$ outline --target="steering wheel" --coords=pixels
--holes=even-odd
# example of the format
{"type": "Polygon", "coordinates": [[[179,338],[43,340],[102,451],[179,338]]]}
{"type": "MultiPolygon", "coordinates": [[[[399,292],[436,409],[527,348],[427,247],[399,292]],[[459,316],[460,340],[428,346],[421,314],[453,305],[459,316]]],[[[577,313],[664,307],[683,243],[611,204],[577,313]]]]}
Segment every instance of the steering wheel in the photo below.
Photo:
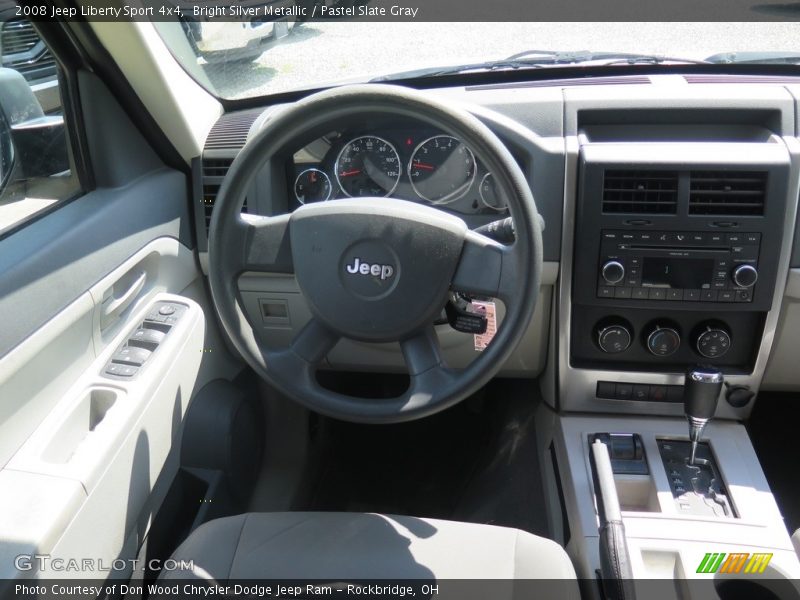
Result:
{"type": "Polygon", "coordinates": [[[320,413],[343,420],[372,423],[408,421],[430,415],[463,400],[486,384],[498,371],[520,341],[535,309],[542,267],[541,232],[534,200],[523,173],[506,147],[484,124],[465,110],[428,97],[419,92],[395,86],[370,84],[335,88],[311,95],[272,117],[235,158],[215,202],[209,233],[209,280],[214,304],[222,325],[233,345],[258,375],[287,396],[320,413]],[[305,205],[287,215],[267,217],[241,214],[244,198],[256,173],[280,151],[310,132],[333,128],[343,119],[366,114],[410,117],[453,135],[467,145],[494,176],[497,193],[507,201],[514,224],[516,241],[507,246],[470,230],[461,219],[430,206],[387,198],[344,199],[305,205]],[[370,342],[400,342],[411,384],[401,396],[388,399],[352,397],[325,389],[315,376],[324,359],[341,338],[370,342]],[[293,273],[313,316],[286,348],[270,349],[260,343],[244,312],[238,289],[238,278],[245,272],[293,273]],[[501,299],[506,309],[505,318],[489,346],[463,370],[448,369],[442,357],[434,325],[448,299],[450,290],[501,299]]]}

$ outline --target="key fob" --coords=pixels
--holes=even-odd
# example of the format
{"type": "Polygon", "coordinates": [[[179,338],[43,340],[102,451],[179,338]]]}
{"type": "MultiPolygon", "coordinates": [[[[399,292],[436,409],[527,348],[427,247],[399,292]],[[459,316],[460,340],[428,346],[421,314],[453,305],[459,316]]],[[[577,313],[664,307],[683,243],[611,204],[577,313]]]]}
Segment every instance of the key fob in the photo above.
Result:
{"type": "Polygon", "coordinates": [[[478,313],[472,313],[449,300],[445,307],[445,312],[449,323],[452,328],[463,333],[476,334],[482,334],[486,332],[488,321],[486,317],[478,313]]]}

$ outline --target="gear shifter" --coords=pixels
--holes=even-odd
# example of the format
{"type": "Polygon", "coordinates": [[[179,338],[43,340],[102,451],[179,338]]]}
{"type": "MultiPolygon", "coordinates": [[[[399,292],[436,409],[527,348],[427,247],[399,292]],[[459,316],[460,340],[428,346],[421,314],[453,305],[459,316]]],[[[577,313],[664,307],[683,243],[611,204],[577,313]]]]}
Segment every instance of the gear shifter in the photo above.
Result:
{"type": "Polygon", "coordinates": [[[721,372],[710,367],[695,366],[689,369],[685,377],[684,398],[684,408],[689,424],[689,436],[691,443],[691,455],[689,465],[695,465],[697,446],[706,424],[714,416],[723,383],[723,376],[721,372]]]}

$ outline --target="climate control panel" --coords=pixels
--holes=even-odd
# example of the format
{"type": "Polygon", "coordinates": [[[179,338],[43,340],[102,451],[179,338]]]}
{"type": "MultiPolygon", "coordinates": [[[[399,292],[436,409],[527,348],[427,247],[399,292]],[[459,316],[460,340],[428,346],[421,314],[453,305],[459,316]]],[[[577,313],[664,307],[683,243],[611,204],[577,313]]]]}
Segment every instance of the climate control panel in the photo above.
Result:
{"type": "MultiPolygon", "coordinates": [[[[645,349],[654,357],[669,357],[676,353],[684,343],[689,343],[698,356],[707,359],[722,359],[732,347],[732,338],[725,323],[717,321],[705,321],[698,324],[693,330],[687,340],[682,339],[680,326],[668,320],[662,319],[649,324],[642,331],[641,342],[645,349]]],[[[600,321],[595,327],[597,344],[600,350],[607,354],[622,354],[630,348],[635,339],[632,325],[627,321],[620,318],[611,318],[600,321]]]]}
{"type": "Polygon", "coordinates": [[[631,370],[638,364],[656,370],[671,371],[675,368],[700,362],[724,366],[747,368],[753,361],[763,327],[763,315],[756,312],[728,312],[709,318],[708,313],[689,311],[663,311],[656,309],[628,309],[611,312],[606,308],[598,306],[573,309],[571,335],[571,358],[574,365],[589,367],[609,367],[631,370]]]}

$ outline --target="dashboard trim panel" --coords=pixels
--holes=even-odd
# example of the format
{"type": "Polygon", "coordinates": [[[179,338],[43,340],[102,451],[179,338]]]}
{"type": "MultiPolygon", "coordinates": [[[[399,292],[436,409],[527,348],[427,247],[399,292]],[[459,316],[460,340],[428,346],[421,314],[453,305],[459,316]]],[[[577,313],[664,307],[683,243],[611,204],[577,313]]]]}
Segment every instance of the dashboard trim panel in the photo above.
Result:
{"type": "MultiPolygon", "coordinates": [[[[558,395],[560,410],[591,412],[683,415],[683,406],[679,403],[658,403],[628,400],[610,400],[596,398],[597,381],[621,382],[630,381],[653,385],[682,385],[684,372],[652,372],[572,367],[570,359],[573,266],[578,195],[580,155],[583,141],[576,130],[566,136],[564,212],[563,219],[557,325],[559,329],[557,353],[558,367],[558,395]]],[[[785,214],[777,276],[770,307],[767,312],[761,341],[752,370],[749,374],[726,374],[726,381],[732,385],[745,385],[757,392],[764,374],[774,339],[789,268],[797,212],[798,192],[800,185],[800,140],[787,136],[780,139],[789,157],[789,179],[787,187],[785,214]]],[[[720,402],[717,415],[724,418],[741,419],[748,417],[752,404],[736,409],[725,402],[720,402]]],[[[675,144],[675,152],[670,156],[665,156],[659,161],[668,164],[684,164],[688,161],[681,144],[675,144]]]]}

